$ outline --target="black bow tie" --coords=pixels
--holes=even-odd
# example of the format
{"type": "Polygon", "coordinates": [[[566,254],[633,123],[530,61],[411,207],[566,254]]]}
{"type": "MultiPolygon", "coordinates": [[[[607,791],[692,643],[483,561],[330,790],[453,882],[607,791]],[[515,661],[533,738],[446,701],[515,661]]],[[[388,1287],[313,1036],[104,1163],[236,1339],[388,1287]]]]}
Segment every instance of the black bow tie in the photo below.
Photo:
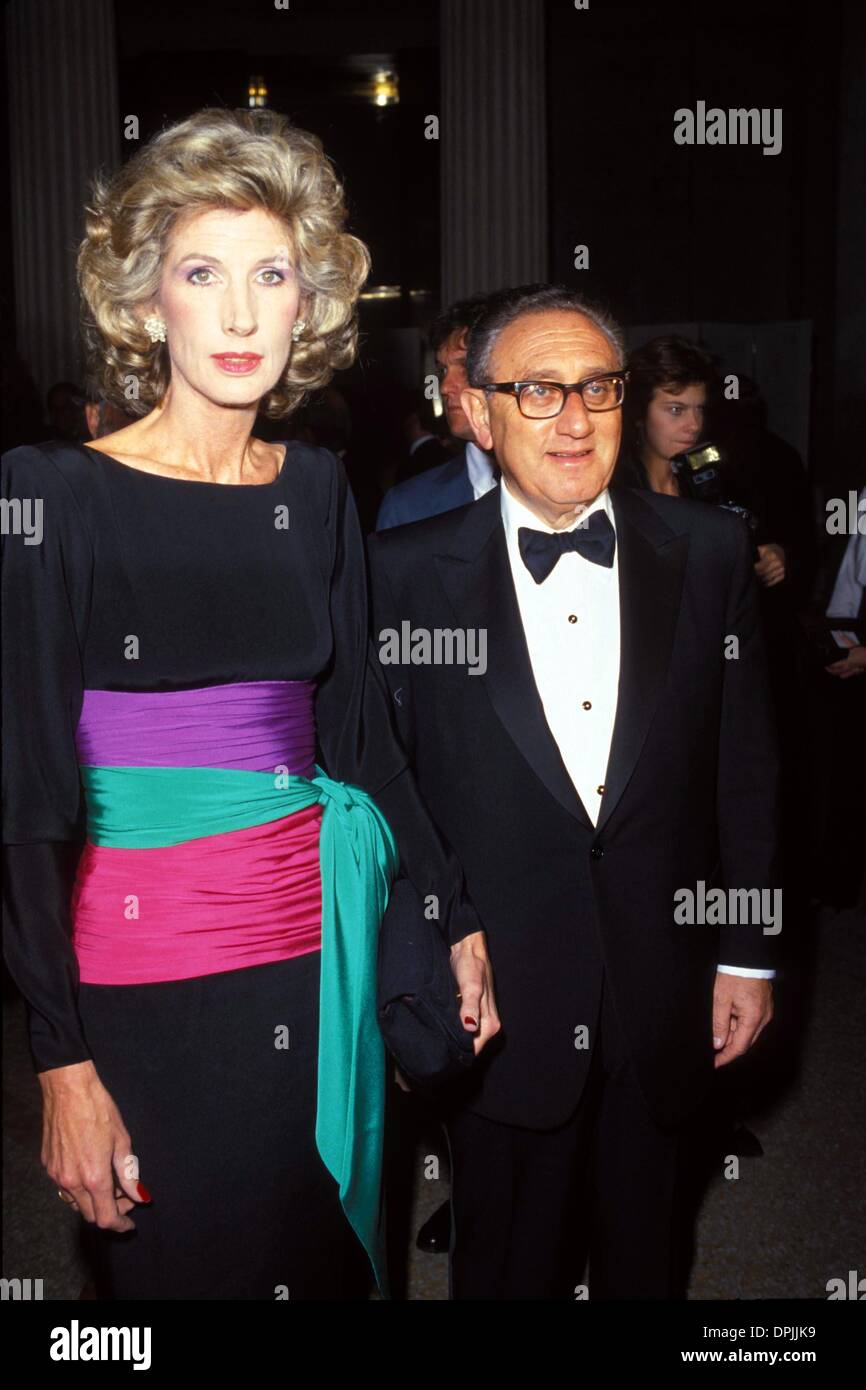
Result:
{"type": "Polygon", "coordinates": [[[518,527],[518,543],[522,559],[538,585],[543,582],[552,571],[561,555],[568,551],[575,551],[592,562],[609,568],[613,567],[616,539],[614,529],[605,511],[597,510],[589,518],[586,524],[565,532],[548,533],[525,527],[518,527]]]}

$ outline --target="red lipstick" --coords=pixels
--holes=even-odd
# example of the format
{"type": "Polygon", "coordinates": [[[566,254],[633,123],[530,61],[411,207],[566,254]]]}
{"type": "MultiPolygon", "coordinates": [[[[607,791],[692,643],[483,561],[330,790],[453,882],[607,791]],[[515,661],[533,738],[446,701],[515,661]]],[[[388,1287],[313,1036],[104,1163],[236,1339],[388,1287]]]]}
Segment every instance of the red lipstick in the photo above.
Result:
{"type": "Polygon", "coordinates": [[[262,360],[261,354],[248,353],[232,353],[212,354],[213,359],[221,369],[230,374],[248,374],[256,369],[262,360]]]}

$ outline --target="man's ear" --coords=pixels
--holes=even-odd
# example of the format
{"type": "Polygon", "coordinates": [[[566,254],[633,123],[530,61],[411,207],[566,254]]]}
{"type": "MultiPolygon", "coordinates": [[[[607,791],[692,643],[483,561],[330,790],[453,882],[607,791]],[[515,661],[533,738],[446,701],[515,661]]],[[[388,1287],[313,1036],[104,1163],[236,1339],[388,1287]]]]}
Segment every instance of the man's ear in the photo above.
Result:
{"type": "Polygon", "coordinates": [[[469,420],[479,446],[487,450],[493,449],[493,441],[490,427],[488,398],[485,392],[478,388],[467,387],[461,393],[461,406],[469,420]]]}

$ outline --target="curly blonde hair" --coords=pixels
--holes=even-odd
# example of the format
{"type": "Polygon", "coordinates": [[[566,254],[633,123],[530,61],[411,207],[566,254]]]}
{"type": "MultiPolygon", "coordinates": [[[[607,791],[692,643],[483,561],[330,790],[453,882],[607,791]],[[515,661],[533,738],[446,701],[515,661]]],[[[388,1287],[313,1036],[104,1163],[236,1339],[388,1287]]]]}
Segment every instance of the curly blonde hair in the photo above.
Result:
{"type": "Polygon", "coordinates": [[[170,361],[166,343],[152,343],[134,310],[153,299],[160,286],[163,260],[176,222],[193,211],[260,208],[283,222],[289,234],[302,295],[305,329],[293,346],[283,376],[265,396],[260,407],[270,419],[283,418],[354,359],[357,343],[357,300],[371,264],[365,244],[343,230],[346,212],[341,184],[316,135],[293,126],[284,116],[266,109],[238,110],[207,108],[157,134],[111,178],[94,177],[77,264],[88,375],[100,395],[128,413],[144,415],[161,401],[170,381],[170,361]],[[130,374],[138,380],[138,397],[131,401],[124,392],[130,374]]]}

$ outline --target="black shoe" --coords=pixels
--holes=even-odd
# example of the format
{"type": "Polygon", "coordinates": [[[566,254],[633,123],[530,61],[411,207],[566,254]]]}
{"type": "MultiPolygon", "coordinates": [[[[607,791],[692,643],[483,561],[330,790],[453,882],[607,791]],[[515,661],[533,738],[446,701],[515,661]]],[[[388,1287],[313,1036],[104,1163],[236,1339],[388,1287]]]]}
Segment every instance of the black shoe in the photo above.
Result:
{"type": "Polygon", "coordinates": [[[445,1201],[421,1227],[416,1238],[416,1247],[428,1253],[448,1253],[450,1245],[451,1224],[450,1201],[445,1201]]]}

